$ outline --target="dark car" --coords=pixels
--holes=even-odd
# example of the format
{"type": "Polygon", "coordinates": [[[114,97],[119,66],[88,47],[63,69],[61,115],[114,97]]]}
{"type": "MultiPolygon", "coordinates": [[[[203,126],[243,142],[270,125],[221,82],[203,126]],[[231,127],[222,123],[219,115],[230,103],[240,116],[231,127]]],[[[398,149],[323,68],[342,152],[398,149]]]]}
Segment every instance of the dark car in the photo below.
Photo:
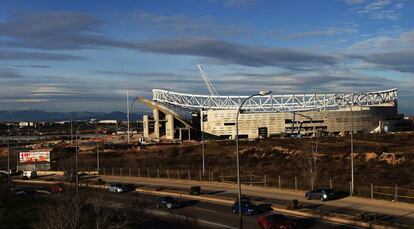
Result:
{"type": "Polygon", "coordinates": [[[126,192],[130,192],[135,191],[135,185],[133,184],[123,184],[124,188],[126,191],[126,192]]]}
{"type": "Polygon", "coordinates": [[[175,198],[168,196],[164,197],[160,197],[158,200],[156,207],[159,208],[165,207],[166,208],[169,210],[172,209],[181,207],[180,206],[180,204],[175,198]]]}
{"type": "Polygon", "coordinates": [[[274,213],[268,213],[263,215],[262,215],[257,218],[257,222],[259,226],[260,227],[264,229],[292,229],[296,228],[296,223],[289,218],[283,215],[274,213]]]}
{"type": "MultiPolygon", "coordinates": [[[[248,198],[245,198],[241,199],[241,210],[242,214],[249,215],[257,214],[258,212],[257,206],[255,204],[251,203],[249,199],[248,198]]],[[[239,212],[239,204],[238,200],[236,200],[232,207],[232,212],[235,214],[239,212]]]]}
{"type": "Polygon", "coordinates": [[[192,186],[190,189],[190,190],[189,194],[192,195],[199,195],[203,194],[201,190],[201,187],[199,186],[192,186]]]}
{"type": "Polygon", "coordinates": [[[335,196],[335,194],[333,190],[329,188],[319,188],[315,189],[306,193],[305,196],[305,198],[309,200],[312,199],[320,199],[321,201],[330,200],[328,199],[333,199],[335,196]]]}
{"type": "Polygon", "coordinates": [[[18,196],[25,195],[26,193],[25,191],[20,188],[13,187],[11,188],[10,189],[10,193],[16,196],[18,196]]]}

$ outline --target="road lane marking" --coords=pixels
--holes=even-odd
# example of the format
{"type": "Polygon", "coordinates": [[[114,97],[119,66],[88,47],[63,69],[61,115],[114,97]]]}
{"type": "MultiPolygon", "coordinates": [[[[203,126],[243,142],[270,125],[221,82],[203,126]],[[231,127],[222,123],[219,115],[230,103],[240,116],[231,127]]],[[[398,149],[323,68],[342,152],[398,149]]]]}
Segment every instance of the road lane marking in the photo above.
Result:
{"type": "MultiPolygon", "coordinates": [[[[200,219],[196,219],[197,222],[201,224],[207,225],[215,228],[219,228],[234,229],[239,229],[236,227],[230,226],[218,223],[205,220],[200,219]]],[[[169,217],[173,215],[172,213],[165,212],[156,210],[148,210],[148,212],[153,214],[156,215],[165,217],[169,217]]],[[[175,215],[180,217],[184,217],[186,216],[180,215],[175,214],[175,215]]]]}
{"type": "Polygon", "coordinates": [[[194,209],[203,210],[201,211],[206,211],[210,212],[217,213],[218,211],[210,209],[208,209],[197,207],[191,207],[194,209]]]}

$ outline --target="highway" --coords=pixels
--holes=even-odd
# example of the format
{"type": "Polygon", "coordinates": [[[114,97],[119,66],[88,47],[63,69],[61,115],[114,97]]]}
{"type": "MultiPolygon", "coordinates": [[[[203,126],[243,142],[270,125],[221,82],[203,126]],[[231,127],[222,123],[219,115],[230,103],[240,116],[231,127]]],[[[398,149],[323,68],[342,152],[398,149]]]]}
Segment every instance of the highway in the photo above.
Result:
{"type": "MultiPolygon", "coordinates": [[[[175,213],[181,215],[189,216],[209,222],[213,222],[231,228],[238,228],[238,215],[231,213],[231,207],[219,204],[190,200],[178,199],[184,207],[176,209],[170,210],[167,212],[175,213]]],[[[357,228],[348,226],[335,224],[313,219],[301,218],[289,216],[291,218],[297,223],[298,228],[338,228],[336,229],[344,228],[357,228]]],[[[154,204],[146,207],[150,209],[154,210],[156,205],[157,196],[153,196],[136,193],[111,193],[107,195],[108,200],[122,202],[127,201],[134,197],[142,197],[154,204]]],[[[244,224],[245,228],[259,228],[257,224],[257,216],[244,216],[244,224]]],[[[106,190],[100,190],[100,192],[106,192],[106,190]]],[[[162,211],[167,211],[163,208],[162,211]]]]}
{"type": "MultiPolygon", "coordinates": [[[[162,228],[167,224],[170,219],[167,215],[174,214],[198,219],[200,228],[238,228],[238,215],[232,213],[230,206],[225,205],[192,200],[178,199],[182,206],[180,208],[171,210],[161,209],[157,209],[156,206],[157,200],[159,196],[131,192],[125,193],[109,193],[107,190],[97,189],[93,191],[100,195],[104,195],[105,201],[111,206],[121,206],[133,200],[140,199],[145,200],[145,208],[153,215],[162,219],[158,222],[150,222],[152,228],[162,228]]],[[[303,218],[288,216],[297,223],[297,228],[330,228],[339,229],[358,228],[350,226],[337,224],[310,218],[303,218]]],[[[243,219],[244,228],[259,228],[257,224],[257,215],[251,216],[244,216],[243,219]]],[[[34,189],[38,188],[43,189],[46,185],[32,184],[17,184],[21,187],[27,189],[34,189]]],[[[268,211],[265,205],[259,206],[264,212],[268,211]]]]}
{"type": "MultiPolygon", "coordinates": [[[[285,205],[293,199],[298,199],[305,207],[326,212],[349,215],[356,215],[365,212],[374,212],[383,215],[383,219],[388,222],[392,222],[409,225],[414,225],[414,209],[412,204],[401,203],[397,203],[381,200],[372,200],[354,197],[349,197],[341,199],[323,202],[316,200],[307,201],[304,197],[304,193],[300,192],[280,190],[273,188],[267,188],[243,185],[242,190],[243,194],[253,197],[253,200],[278,204],[285,205]]],[[[167,189],[188,192],[190,186],[195,185],[200,185],[206,191],[211,194],[236,198],[236,190],[234,184],[224,184],[215,182],[202,182],[182,180],[152,179],[126,176],[122,177],[118,176],[101,176],[106,182],[121,182],[132,183],[143,186],[154,187],[166,187],[167,189]]]]}

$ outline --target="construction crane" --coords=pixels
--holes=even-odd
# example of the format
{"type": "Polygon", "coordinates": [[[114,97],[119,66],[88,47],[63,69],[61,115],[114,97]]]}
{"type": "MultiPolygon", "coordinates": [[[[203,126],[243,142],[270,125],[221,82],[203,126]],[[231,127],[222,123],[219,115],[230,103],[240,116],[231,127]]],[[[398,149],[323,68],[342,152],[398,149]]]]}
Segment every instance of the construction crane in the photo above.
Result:
{"type": "Polygon", "coordinates": [[[209,79],[201,64],[197,64],[197,68],[198,67],[201,74],[203,80],[206,85],[209,92],[211,96],[218,96],[218,93],[214,86],[209,79]]]}

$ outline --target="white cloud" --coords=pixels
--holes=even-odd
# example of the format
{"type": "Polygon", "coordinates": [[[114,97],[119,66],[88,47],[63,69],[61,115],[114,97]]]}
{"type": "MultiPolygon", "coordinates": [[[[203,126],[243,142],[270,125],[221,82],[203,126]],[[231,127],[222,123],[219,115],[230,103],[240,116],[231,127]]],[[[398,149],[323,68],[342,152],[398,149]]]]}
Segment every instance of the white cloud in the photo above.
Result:
{"type": "Polygon", "coordinates": [[[288,39],[299,39],[311,37],[330,36],[337,35],[350,34],[357,33],[358,31],[357,25],[352,24],[352,25],[343,28],[337,27],[331,27],[329,28],[316,30],[303,32],[294,33],[287,36],[288,39]]]}
{"type": "Polygon", "coordinates": [[[394,37],[388,36],[379,36],[371,38],[358,42],[354,44],[350,47],[350,51],[354,53],[376,53],[381,52],[400,51],[410,49],[414,49],[414,29],[407,31],[403,32],[398,36],[394,37]]]}
{"type": "Polygon", "coordinates": [[[345,0],[345,3],[349,5],[352,5],[364,3],[367,1],[365,0],[345,0]]]}
{"type": "Polygon", "coordinates": [[[400,15],[398,11],[402,8],[403,8],[404,4],[403,0],[398,1],[384,0],[375,0],[363,5],[363,4],[360,3],[365,3],[365,1],[357,1],[359,0],[353,1],[346,2],[351,5],[356,3],[360,4],[355,8],[353,10],[360,14],[367,15],[369,15],[371,19],[384,20],[395,20],[399,19],[400,15]],[[362,5],[362,7],[359,6],[362,5]]]}

